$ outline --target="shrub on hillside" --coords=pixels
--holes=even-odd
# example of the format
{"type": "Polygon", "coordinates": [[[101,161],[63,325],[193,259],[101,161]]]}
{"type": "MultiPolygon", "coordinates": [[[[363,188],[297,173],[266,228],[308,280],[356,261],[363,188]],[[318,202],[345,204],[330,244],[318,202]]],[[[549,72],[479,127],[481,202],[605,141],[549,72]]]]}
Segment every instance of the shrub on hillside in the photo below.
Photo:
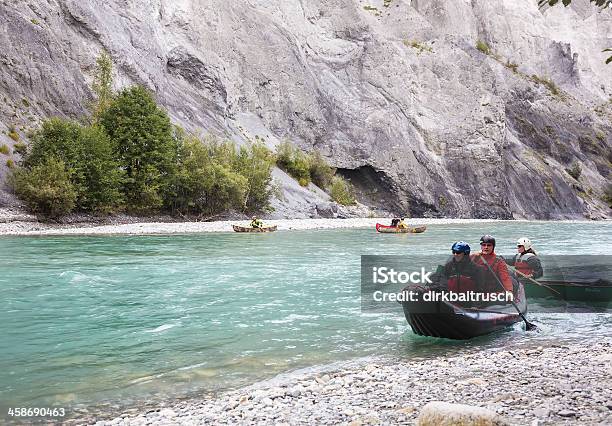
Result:
{"type": "Polygon", "coordinates": [[[582,170],[580,164],[576,162],[576,163],[573,164],[571,168],[566,169],[566,172],[576,180],[579,180],[582,170]]]}
{"type": "Polygon", "coordinates": [[[77,196],[77,193],[70,180],[70,174],[61,160],[51,157],[29,169],[22,168],[15,170],[11,178],[14,189],[19,198],[25,201],[31,211],[46,217],[55,218],[70,212],[74,207],[77,196]]]}
{"type": "Polygon", "coordinates": [[[276,156],[276,164],[299,182],[303,186],[307,186],[311,181],[316,185],[323,189],[327,188],[331,183],[336,170],[329,165],[321,154],[315,150],[312,154],[307,154],[301,151],[288,142],[284,142],[277,147],[276,156]]]}
{"type": "Polygon", "coordinates": [[[311,182],[310,167],[310,157],[288,142],[282,142],[277,148],[276,156],[278,167],[285,171],[299,182],[301,186],[306,186],[311,182]]]}
{"type": "Polygon", "coordinates": [[[27,146],[25,143],[21,142],[18,142],[13,145],[13,152],[20,155],[22,158],[26,156],[27,154],[27,146]]]}
{"type": "Polygon", "coordinates": [[[560,95],[560,90],[556,84],[550,79],[545,77],[541,77],[535,74],[531,74],[531,80],[537,84],[541,84],[545,86],[551,93],[552,94],[556,96],[560,95]]]}
{"type": "Polygon", "coordinates": [[[16,142],[19,142],[20,138],[18,133],[16,131],[15,126],[11,125],[9,128],[8,136],[16,142]]]}
{"type": "Polygon", "coordinates": [[[481,40],[477,40],[476,47],[478,50],[487,55],[491,54],[491,50],[487,43],[481,40]]]}
{"type": "Polygon", "coordinates": [[[604,196],[603,198],[605,202],[612,206],[612,183],[608,183],[604,190],[604,196]]]}
{"type": "Polygon", "coordinates": [[[323,189],[327,188],[331,183],[335,173],[335,169],[328,164],[321,154],[316,150],[310,157],[310,175],[313,183],[323,189]]]}
{"type": "Polygon", "coordinates": [[[353,188],[351,184],[340,176],[334,176],[332,180],[331,185],[329,190],[331,198],[336,202],[343,205],[354,205],[356,201],[353,188]]]}

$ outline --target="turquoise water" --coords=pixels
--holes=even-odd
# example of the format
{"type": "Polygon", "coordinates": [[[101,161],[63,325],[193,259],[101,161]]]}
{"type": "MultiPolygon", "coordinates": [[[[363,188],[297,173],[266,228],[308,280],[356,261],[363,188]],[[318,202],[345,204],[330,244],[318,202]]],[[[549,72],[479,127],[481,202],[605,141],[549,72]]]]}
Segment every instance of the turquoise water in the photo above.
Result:
{"type": "Polygon", "coordinates": [[[608,245],[612,238],[612,225],[604,223],[490,223],[486,224],[432,225],[421,235],[383,235],[369,229],[293,231],[254,235],[229,233],[163,236],[118,236],[10,237],[0,238],[3,263],[0,276],[4,305],[0,313],[0,407],[65,407],[71,412],[117,409],[123,406],[232,388],[298,368],[371,355],[384,355],[401,358],[452,353],[480,347],[500,347],[517,341],[541,344],[565,339],[596,340],[611,333],[612,320],[610,314],[531,314],[531,320],[539,324],[542,332],[526,334],[521,328],[467,342],[455,342],[414,336],[401,313],[376,314],[360,312],[360,254],[447,254],[452,241],[463,239],[475,245],[483,232],[493,233],[498,239],[498,253],[513,253],[516,237],[528,235],[542,254],[610,254],[608,245]]]}

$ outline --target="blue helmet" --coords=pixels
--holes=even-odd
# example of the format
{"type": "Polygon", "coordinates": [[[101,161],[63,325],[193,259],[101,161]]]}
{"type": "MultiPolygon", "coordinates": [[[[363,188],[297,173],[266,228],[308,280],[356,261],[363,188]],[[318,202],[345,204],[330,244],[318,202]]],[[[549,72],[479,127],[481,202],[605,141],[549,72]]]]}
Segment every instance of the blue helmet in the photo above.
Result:
{"type": "Polygon", "coordinates": [[[453,244],[451,248],[453,252],[464,253],[465,255],[469,255],[471,250],[469,244],[463,241],[458,241],[453,244]]]}

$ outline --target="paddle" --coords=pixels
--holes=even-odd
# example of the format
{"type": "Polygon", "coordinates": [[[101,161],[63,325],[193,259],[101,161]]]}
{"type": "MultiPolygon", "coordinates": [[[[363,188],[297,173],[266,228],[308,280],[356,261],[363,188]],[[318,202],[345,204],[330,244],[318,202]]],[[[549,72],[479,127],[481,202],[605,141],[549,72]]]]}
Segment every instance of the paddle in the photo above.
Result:
{"type": "MultiPolygon", "coordinates": [[[[517,311],[520,317],[522,318],[526,325],[526,330],[529,331],[537,329],[537,326],[534,324],[529,322],[524,315],[520,310],[514,301],[511,300],[510,302],[517,311]]],[[[506,291],[505,288],[486,260],[486,259],[482,258],[483,262],[495,278],[497,282],[503,291],[506,291]]],[[[482,257],[481,254],[477,254],[476,257],[482,257]]]]}
{"type": "Polygon", "coordinates": [[[548,279],[539,281],[551,284],[557,284],[571,286],[603,286],[601,287],[611,286],[612,282],[603,279],[591,280],[559,280],[548,279]]]}
{"type": "Polygon", "coordinates": [[[550,287],[541,283],[530,277],[518,270],[510,266],[516,273],[534,283],[551,291],[555,293],[561,297],[561,293],[550,287]]]}

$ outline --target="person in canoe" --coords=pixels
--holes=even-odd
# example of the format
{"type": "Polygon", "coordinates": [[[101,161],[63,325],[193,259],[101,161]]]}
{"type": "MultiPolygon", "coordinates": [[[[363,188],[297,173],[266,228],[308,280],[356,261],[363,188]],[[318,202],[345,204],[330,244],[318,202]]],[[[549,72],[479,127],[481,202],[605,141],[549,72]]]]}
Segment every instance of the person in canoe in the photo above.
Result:
{"type": "Polygon", "coordinates": [[[263,226],[263,222],[255,216],[253,216],[250,225],[253,228],[262,228],[263,226]]]}
{"type": "Polygon", "coordinates": [[[398,218],[393,218],[391,222],[391,226],[393,227],[397,227],[397,226],[400,221],[400,219],[398,218]]]}
{"type": "Polygon", "coordinates": [[[512,259],[505,260],[507,264],[514,267],[520,273],[530,278],[536,279],[543,276],[543,270],[541,262],[534,249],[531,241],[525,237],[520,237],[517,242],[517,252],[512,259]]]}
{"type": "Polygon", "coordinates": [[[449,291],[460,293],[471,291],[481,291],[483,287],[482,283],[483,277],[483,272],[482,267],[478,266],[471,260],[470,255],[471,250],[469,244],[463,241],[458,241],[453,244],[451,248],[453,257],[444,266],[443,277],[447,279],[447,286],[449,291]]]}
{"type": "Polygon", "coordinates": [[[409,227],[404,221],[405,218],[402,217],[398,223],[397,226],[398,229],[407,229],[409,227]]]}
{"type": "Polygon", "coordinates": [[[472,260],[476,265],[480,265],[484,268],[483,285],[483,290],[492,293],[500,293],[504,291],[513,292],[513,283],[511,278],[505,261],[495,253],[495,247],[496,241],[494,237],[490,235],[483,235],[480,240],[481,252],[472,255],[472,260]],[[502,289],[499,282],[503,285],[502,289]]]}

